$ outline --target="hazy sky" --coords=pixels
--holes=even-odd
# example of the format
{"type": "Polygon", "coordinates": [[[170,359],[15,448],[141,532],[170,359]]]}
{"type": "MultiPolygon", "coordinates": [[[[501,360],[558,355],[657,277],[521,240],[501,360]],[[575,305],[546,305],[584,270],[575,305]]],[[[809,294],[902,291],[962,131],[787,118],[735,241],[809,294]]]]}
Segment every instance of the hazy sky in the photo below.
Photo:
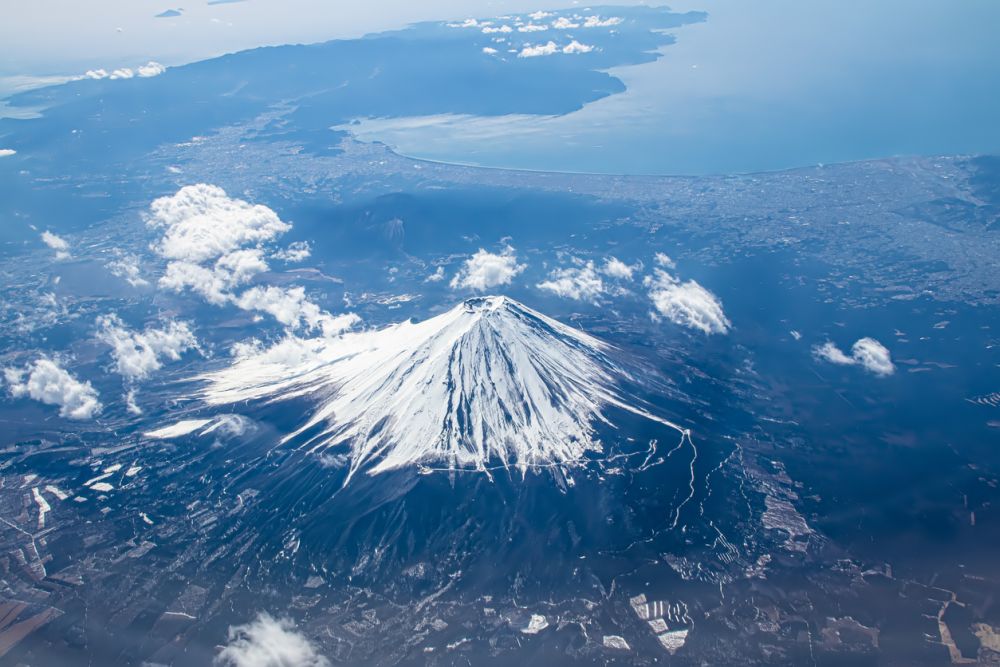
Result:
{"type": "Polygon", "coordinates": [[[580,111],[557,117],[376,119],[350,129],[364,139],[381,140],[411,156],[492,166],[620,173],[706,173],[754,171],[900,155],[994,153],[1000,151],[1000,41],[1000,3],[995,0],[959,0],[949,3],[922,3],[916,12],[912,0],[848,2],[841,0],[681,0],[670,4],[675,10],[706,9],[709,20],[671,30],[678,42],[663,49],[663,58],[654,63],[612,70],[627,84],[627,91],[589,104],[580,111]]]}
{"type": "MultiPolygon", "coordinates": [[[[465,0],[248,0],[210,3],[206,0],[170,4],[161,0],[101,0],[92,3],[75,0],[43,0],[7,3],[0,27],[0,77],[73,74],[97,67],[131,66],[153,59],[170,66],[261,45],[314,42],[401,27],[411,22],[474,16],[485,17],[507,12],[578,6],[571,0],[487,0],[472,2],[465,0]],[[170,9],[183,9],[179,17],[155,18],[157,14],[170,9]]],[[[613,0],[600,4],[651,4],[642,2],[621,3],[613,0]]]]}
{"type": "MultiPolygon", "coordinates": [[[[1000,21],[999,0],[967,0],[915,4],[910,0],[679,0],[669,3],[676,11],[707,10],[709,21],[672,30],[678,40],[657,63],[614,70],[628,85],[628,91],[591,104],[581,111],[561,117],[452,118],[379,120],[352,128],[366,138],[383,140],[408,154],[434,159],[539,169],[659,173],[691,173],[758,170],[892,155],[1000,152],[1000,41],[995,34],[1000,21]]],[[[572,0],[364,0],[252,0],[172,5],[156,0],[102,0],[96,4],[66,0],[9,3],[0,30],[0,97],[45,75],[77,75],[92,68],[134,67],[149,60],[175,65],[260,45],[323,41],[402,27],[415,21],[497,16],[505,13],[588,6],[572,0]],[[183,9],[179,17],[158,19],[154,15],[172,8],[183,9]]],[[[661,4],[609,0],[600,4],[661,4]]]]}

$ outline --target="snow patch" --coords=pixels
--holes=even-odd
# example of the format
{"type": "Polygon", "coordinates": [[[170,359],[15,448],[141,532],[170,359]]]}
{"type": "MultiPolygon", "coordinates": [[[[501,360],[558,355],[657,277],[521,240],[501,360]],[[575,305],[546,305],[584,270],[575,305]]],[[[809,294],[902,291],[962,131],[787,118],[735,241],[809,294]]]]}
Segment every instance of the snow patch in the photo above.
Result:
{"type": "MultiPolygon", "coordinates": [[[[436,464],[454,468],[486,470],[491,461],[525,470],[530,466],[579,463],[587,452],[602,451],[595,434],[595,422],[610,423],[604,413],[610,405],[656,421],[686,434],[686,430],[631,403],[618,387],[631,376],[610,358],[614,347],[502,296],[471,298],[448,312],[419,323],[406,322],[378,330],[348,333],[335,340],[287,338],[274,346],[239,357],[230,368],[201,377],[208,383],[200,394],[212,406],[254,400],[272,401],[314,396],[318,405],[302,426],[284,439],[318,456],[333,447],[348,452],[351,476],[363,468],[372,474],[403,467],[436,464]]],[[[189,433],[208,422],[198,422],[182,429],[189,433]]],[[[174,434],[178,425],[162,430],[174,434]]]]}
{"type": "Polygon", "coordinates": [[[37,487],[32,487],[32,493],[34,500],[38,507],[39,511],[38,522],[37,521],[38,530],[41,530],[45,528],[46,516],[52,509],[37,487]]]}
{"type": "Polygon", "coordinates": [[[188,420],[182,420],[165,427],[144,433],[144,437],[155,439],[171,439],[188,435],[211,422],[211,419],[192,419],[188,420]]]}
{"type": "Polygon", "coordinates": [[[521,633],[533,635],[537,634],[549,626],[549,623],[544,615],[534,614],[531,617],[527,626],[521,629],[521,633]]]}

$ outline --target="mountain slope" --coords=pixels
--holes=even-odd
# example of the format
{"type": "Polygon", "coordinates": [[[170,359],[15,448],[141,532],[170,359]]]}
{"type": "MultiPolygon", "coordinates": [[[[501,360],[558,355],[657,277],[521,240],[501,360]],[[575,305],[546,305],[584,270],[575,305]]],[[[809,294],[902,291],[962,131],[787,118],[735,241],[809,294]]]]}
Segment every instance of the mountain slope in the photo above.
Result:
{"type": "Polygon", "coordinates": [[[378,330],[346,334],[339,338],[304,341],[292,338],[272,348],[244,356],[228,369],[208,376],[203,396],[209,404],[219,405],[254,399],[273,401],[306,395],[318,404],[303,426],[285,438],[314,453],[347,451],[351,475],[364,468],[373,473],[414,465],[487,469],[491,464],[522,467],[562,464],[580,460],[586,452],[602,450],[594,426],[599,423],[611,425],[604,413],[607,406],[620,408],[672,427],[683,435],[687,431],[632,404],[619,388],[631,377],[611,359],[614,347],[503,296],[471,298],[447,312],[419,323],[406,322],[378,330]]]}

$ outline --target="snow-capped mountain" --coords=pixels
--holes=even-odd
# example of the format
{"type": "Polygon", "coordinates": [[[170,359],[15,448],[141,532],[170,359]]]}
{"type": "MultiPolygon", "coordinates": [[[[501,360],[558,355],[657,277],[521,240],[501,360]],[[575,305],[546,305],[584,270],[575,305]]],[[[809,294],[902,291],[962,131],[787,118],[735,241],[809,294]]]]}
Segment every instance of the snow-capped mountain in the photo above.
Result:
{"type": "Polygon", "coordinates": [[[364,468],[373,473],[413,465],[488,470],[492,465],[521,467],[571,463],[602,449],[594,426],[610,423],[605,411],[610,405],[669,426],[684,436],[684,428],[655,416],[629,398],[620,388],[632,378],[612,357],[614,347],[503,296],[471,298],[443,314],[418,323],[405,322],[377,330],[351,333],[330,339],[288,339],[268,349],[250,351],[225,370],[207,376],[203,397],[212,406],[257,399],[269,402],[304,396],[316,400],[316,408],[300,428],[284,439],[315,454],[346,452],[351,475],[364,468]]]}

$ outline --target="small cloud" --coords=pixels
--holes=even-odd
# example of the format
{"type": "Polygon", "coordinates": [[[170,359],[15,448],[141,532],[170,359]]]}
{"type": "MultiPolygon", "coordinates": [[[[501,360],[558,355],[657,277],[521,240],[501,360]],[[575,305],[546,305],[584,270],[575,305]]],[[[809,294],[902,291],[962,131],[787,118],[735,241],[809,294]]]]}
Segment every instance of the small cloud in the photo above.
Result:
{"type": "Polygon", "coordinates": [[[497,49],[490,47],[483,47],[481,51],[485,54],[492,55],[498,53],[497,49]]]}
{"type": "Polygon", "coordinates": [[[154,246],[157,252],[166,259],[187,261],[198,263],[221,257],[246,245],[269,242],[291,229],[291,225],[281,220],[274,211],[264,205],[253,205],[239,199],[231,198],[219,187],[202,183],[183,187],[173,195],[162,197],[153,201],[147,223],[149,227],[163,231],[163,236],[154,246]]]}
{"type": "Polygon", "coordinates": [[[895,370],[889,350],[877,340],[868,337],[857,340],[852,347],[852,356],[868,371],[875,374],[884,376],[893,374],[895,370]]]}
{"type": "Polygon", "coordinates": [[[674,276],[659,268],[654,270],[654,275],[646,277],[644,284],[650,288],[649,297],[652,301],[657,314],[665,317],[676,324],[697,330],[706,334],[727,333],[731,324],[725,315],[720,301],[714,294],[693,280],[682,282],[674,276]]]}
{"type": "Polygon", "coordinates": [[[839,365],[853,365],[857,363],[854,359],[847,355],[832,342],[828,342],[814,348],[814,355],[819,358],[831,363],[839,365]]]}
{"type": "Polygon", "coordinates": [[[95,80],[109,79],[114,80],[119,80],[130,79],[138,76],[144,78],[157,76],[165,72],[167,68],[163,65],[154,61],[150,61],[145,64],[141,65],[134,69],[127,67],[123,67],[115,69],[110,72],[102,68],[87,70],[82,77],[76,77],[77,79],[81,78],[95,80]]]}
{"type": "Polygon", "coordinates": [[[161,256],[168,260],[165,272],[158,282],[161,286],[179,292],[190,290],[214,305],[233,304],[242,309],[269,313],[284,325],[295,328],[321,329],[325,335],[335,335],[359,320],[354,314],[333,316],[308,299],[303,288],[254,287],[237,296],[234,290],[269,270],[267,258],[295,261],[306,259],[311,251],[307,243],[299,242],[266,256],[269,246],[280,236],[291,229],[291,225],[281,220],[272,209],[230,197],[219,187],[202,183],[183,187],[173,195],[156,199],[151,205],[147,225],[162,232],[162,237],[151,246],[161,256]]]}
{"type": "Polygon", "coordinates": [[[3,372],[11,395],[16,398],[27,397],[49,405],[59,406],[59,415],[69,419],[80,420],[90,419],[101,410],[102,406],[98,399],[98,393],[89,382],[81,382],[52,359],[42,357],[22,368],[5,368],[3,372]]]}
{"type": "Polygon", "coordinates": [[[517,263],[516,251],[508,244],[500,254],[491,253],[481,248],[477,252],[464,262],[463,266],[450,282],[450,286],[454,289],[465,288],[480,291],[501,285],[510,284],[513,278],[525,270],[526,265],[517,263]]]}
{"type": "Polygon", "coordinates": [[[513,28],[507,24],[499,26],[487,26],[482,28],[481,32],[485,34],[489,34],[500,33],[505,34],[513,32],[513,28]]]}
{"type": "Polygon", "coordinates": [[[536,21],[544,19],[548,17],[552,16],[552,13],[540,10],[527,15],[529,18],[536,21]]]}
{"type": "Polygon", "coordinates": [[[236,287],[244,284],[258,274],[266,272],[269,268],[262,256],[262,251],[256,248],[233,251],[220,257],[211,267],[184,261],[169,262],[166,271],[159,281],[160,286],[178,292],[188,289],[203,297],[206,301],[214,305],[223,305],[233,300],[232,290],[236,287]]]}
{"type": "Polygon", "coordinates": [[[677,268],[675,262],[666,254],[661,252],[657,252],[655,256],[654,260],[657,265],[666,268],[673,269],[677,268]]]}
{"type": "Polygon", "coordinates": [[[565,17],[561,17],[552,22],[552,27],[556,29],[572,29],[580,27],[580,25],[571,21],[571,20],[565,17]]]}
{"type": "Polygon", "coordinates": [[[626,264],[622,261],[613,256],[607,258],[604,265],[601,270],[605,275],[615,279],[631,281],[635,270],[642,268],[642,264],[630,265],[626,264]]]}
{"type": "Polygon", "coordinates": [[[164,359],[176,361],[180,359],[182,354],[191,349],[198,349],[198,343],[187,322],[168,321],[164,328],[148,328],[141,332],[128,329],[117,315],[114,314],[97,318],[98,333],[97,339],[111,347],[117,373],[130,381],[142,380],[161,368],[164,359]]]}
{"type": "Polygon", "coordinates": [[[50,248],[56,251],[56,260],[62,260],[70,257],[69,249],[69,245],[67,241],[61,237],[47,230],[42,232],[41,239],[44,244],[50,248]]]}
{"type": "Polygon", "coordinates": [[[594,48],[593,46],[581,43],[576,40],[572,40],[570,43],[562,48],[562,52],[565,54],[570,54],[587,53],[591,52],[594,48]]]}
{"type": "Polygon", "coordinates": [[[140,287],[149,285],[148,281],[141,277],[138,257],[134,255],[123,255],[118,258],[110,261],[104,266],[115,276],[123,279],[134,287],[140,287]]]}
{"type": "Polygon", "coordinates": [[[814,348],[814,355],[818,358],[839,365],[860,365],[867,371],[879,376],[887,376],[895,373],[895,367],[888,349],[878,341],[869,337],[863,337],[853,344],[850,357],[842,351],[832,342],[828,342],[814,348]]]}
{"type": "Polygon", "coordinates": [[[228,197],[220,187],[203,184],[182,187],[175,195],[159,198],[152,203],[148,226],[164,231],[161,237],[153,246],[154,251],[169,260],[165,273],[160,279],[160,286],[179,292],[189,288],[216,306],[232,300],[232,289],[247,282],[253,277],[268,270],[261,245],[272,241],[292,227],[269,208],[228,197]]]}
{"type": "Polygon", "coordinates": [[[0,157],[4,157],[16,155],[17,151],[13,149],[0,149],[0,157]]]}
{"type": "Polygon", "coordinates": [[[131,388],[125,393],[124,397],[126,408],[129,413],[137,416],[143,414],[143,411],[137,400],[137,392],[135,388],[131,388]]]}
{"type": "Polygon", "coordinates": [[[254,310],[269,313],[279,322],[294,329],[305,325],[310,328],[314,327],[320,315],[320,308],[306,298],[304,287],[286,288],[271,286],[254,287],[243,292],[236,301],[236,305],[245,310],[254,310]]]}
{"type": "Polygon", "coordinates": [[[554,54],[559,50],[555,42],[550,41],[545,44],[532,46],[528,45],[524,46],[518,54],[518,58],[525,58],[545,56],[554,54]]]}
{"type": "MultiPolygon", "coordinates": [[[[159,286],[179,293],[189,290],[202,297],[208,303],[219,306],[225,305],[233,299],[232,289],[241,282],[231,273],[219,266],[207,267],[190,262],[182,261],[172,261],[167,264],[165,273],[161,276],[158,282],[159,286]]],[[[262,264],[259,268],[266,270],[266,264],[262,264]]]]}
{"type": "Polygon", "coordinates": [[[546,31],[550,28],[547,25],[531,23],[527,23],[518,27],[518,31],[524,33],[546,31]]]}
{"type": "Polygon", "coordinates": [[[425,282],[438,282],[442,281],[445,277],[444,267],[439,265],[434,273],[425,278],[425,282]]]}
{"type": "Polygon", "coordinates": [[[552,271],[549,276],[548,280],[538,283],[537,287],[565,298],[595,302],[604,291],[604,284],[592,261],[588,262],[580,268],[565,268],[552,271]]]}
{"type": "Polygon", "coordinates": [[[137,68],[137,73],[139,77],[147,78],[157,76],[164,73],[167,68],[163,65],[154,61],[149,61],[148,63],[137,68]]]}
{"type": "Polygon", "coordinates": [[[297,241],[290,244],[286,249],[275,252],[272,256],[277,259],[290,263],[297,263],[303,261],[311,256],[311,247],[308,241],[297,241]]]}
{"type": "Polygon", "coordinates": [[[244,416],[236,414],[223,414],[215,419],[202,433],[203,435],[214,434],[218,437],[226,439],[238,437],[244,435],[249,432],[255,431],[257,427],[254,421],[244,416]]]}
{"type": "Polygon", "coordinates": [[[587,17],[584,22],[583,27],[587,28],[604,27],[610,27],[622,23],[623,19],[619,17],[610,17],[606,19],[603,19],[597,15],[587,17]]]}
{"type": "Polygon", "coordinates": [[[229,667],[327,667],[331,664],[328,659],[321,655],[313,643],[301,633],[297,631],[294,623],[289,619],[276,619],[263,611],[249,624],[229,627],[227,643],[214,659],[214,664],[229,667]]]}
{"type": "Polygon", "coordinates": [[[349,314],[334,316],[323,310],[316,304],[307,298],[303,287],[286,288],[270,286],[252,288],[245,291],[234,301],[240,309],[265,312],[273,316],[278,322],[293,329],[305,327],[310,330],[320,330],[324,336],[330,337],[335,336],[357,324],[360,320],[356,314],[349,314]]]}

